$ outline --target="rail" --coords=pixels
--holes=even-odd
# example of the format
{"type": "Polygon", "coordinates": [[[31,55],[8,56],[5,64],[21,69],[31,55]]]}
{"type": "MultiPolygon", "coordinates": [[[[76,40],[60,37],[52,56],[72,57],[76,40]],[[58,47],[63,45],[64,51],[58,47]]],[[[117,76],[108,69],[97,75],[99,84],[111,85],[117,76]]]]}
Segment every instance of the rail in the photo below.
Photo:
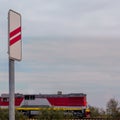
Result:
{"type": "MultiPolygon", "coordinates": [[[[120,118],[113,119],[111,118],[112,119],[108,118],[82,118],[80,119],[63,119],[66,120],[120,120],[120,118]]],[[[29,120],[38,120],[36,119],[26,119],[29,120]]]]}

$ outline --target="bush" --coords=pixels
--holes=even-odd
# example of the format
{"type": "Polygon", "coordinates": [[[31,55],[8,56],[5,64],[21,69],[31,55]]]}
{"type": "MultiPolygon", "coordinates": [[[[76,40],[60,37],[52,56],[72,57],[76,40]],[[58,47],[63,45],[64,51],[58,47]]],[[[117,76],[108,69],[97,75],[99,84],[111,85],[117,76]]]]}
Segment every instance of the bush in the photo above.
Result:
{"type": "Polygon", "coordinates": [[[24,113],[16,111],[15,114],[15,119],[18,120],[26,120],[28,117],[22,114],[24,113]]]}
{"type": "Polygon", "coordinates": [[[9,114],[8,109],[0,109],[0,120],[8,120],[9,118],[9,114]]]}
{"type": "MultiPolygon", "coordinates": [[[[0,109],[0,120],[9,120],[9,110],[7,109],[0,109]]],[[[22,112],[15,111],[15,119],[18,120],[26,120],[28,118],[21,113],[22,112]]]]}
{"type": "Polygon", "coordinates": [[[54,109],[48,110],[46,107],[46,109],[39,111],[39,114],[36,118],[39,120],[60,120],[64,119],[64,112],[59,110],[52,110],[54,109]]]}

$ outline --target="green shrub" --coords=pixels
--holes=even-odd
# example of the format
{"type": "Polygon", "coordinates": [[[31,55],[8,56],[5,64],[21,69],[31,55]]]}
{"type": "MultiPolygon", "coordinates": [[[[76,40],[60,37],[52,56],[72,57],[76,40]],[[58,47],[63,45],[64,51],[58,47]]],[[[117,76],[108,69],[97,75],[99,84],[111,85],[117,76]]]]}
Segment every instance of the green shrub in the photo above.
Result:
{"type": "MultiPolygon", "coordinates": [[[[9,120],[9,110],[7,109],[0,109],[0,120],[9,120]]],[[[26,120],[28,118],[21,113],[22,112],[15,111],[15,119],[18,120],[26,120]]]]}
{"type": "Polygon", "coordinates": [[[64,115],[63,111],[53,110],[54,109],[48,110],[49,109],[45,109],[40,111],[39,110],[39,114],[36,118],[39,120],[60,120],[64,119],[64,115]]]}

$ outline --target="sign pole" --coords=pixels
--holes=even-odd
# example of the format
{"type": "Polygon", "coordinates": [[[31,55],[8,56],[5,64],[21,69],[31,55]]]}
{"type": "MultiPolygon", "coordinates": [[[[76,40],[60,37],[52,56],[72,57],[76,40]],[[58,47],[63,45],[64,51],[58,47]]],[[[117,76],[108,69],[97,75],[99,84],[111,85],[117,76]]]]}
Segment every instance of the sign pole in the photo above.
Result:
{"type": "Polygon", "coordinates": [[[21,15],[18,13],[12,10],[9,10],[8,15],[8,46],[9,62],[9,120],[15,120],[15,65],[14,67],[15,60],[20,61],[22,60],[22,47],[21,32],[21,15]]]}
{"type": "Polygon", "coordinates": [[[14,60],[13,60],[9,58],[9,120],[15,120],[15,109],[14,104],[15,102],[14,97],[15,99],[14,93],[15,89],[14,85],[15,87],[15,81],[14,77],[15,79],[14,74],[14,60]]]}

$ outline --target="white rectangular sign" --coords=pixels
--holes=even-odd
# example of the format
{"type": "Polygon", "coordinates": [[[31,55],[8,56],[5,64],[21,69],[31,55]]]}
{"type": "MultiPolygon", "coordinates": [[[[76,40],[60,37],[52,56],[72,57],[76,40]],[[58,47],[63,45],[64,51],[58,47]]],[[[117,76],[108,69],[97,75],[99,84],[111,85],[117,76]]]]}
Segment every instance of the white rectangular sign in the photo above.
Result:
{"type": "Polygon", "coordinates": [[[21,32],[21,15],[18,13],[12,10],[9,10],[8,15],[8,40],[9,38],[8,43],[8,48],[9,58],[14,60],[18,60],[18,61],[22,60],[22,47],[21,32]]]}

